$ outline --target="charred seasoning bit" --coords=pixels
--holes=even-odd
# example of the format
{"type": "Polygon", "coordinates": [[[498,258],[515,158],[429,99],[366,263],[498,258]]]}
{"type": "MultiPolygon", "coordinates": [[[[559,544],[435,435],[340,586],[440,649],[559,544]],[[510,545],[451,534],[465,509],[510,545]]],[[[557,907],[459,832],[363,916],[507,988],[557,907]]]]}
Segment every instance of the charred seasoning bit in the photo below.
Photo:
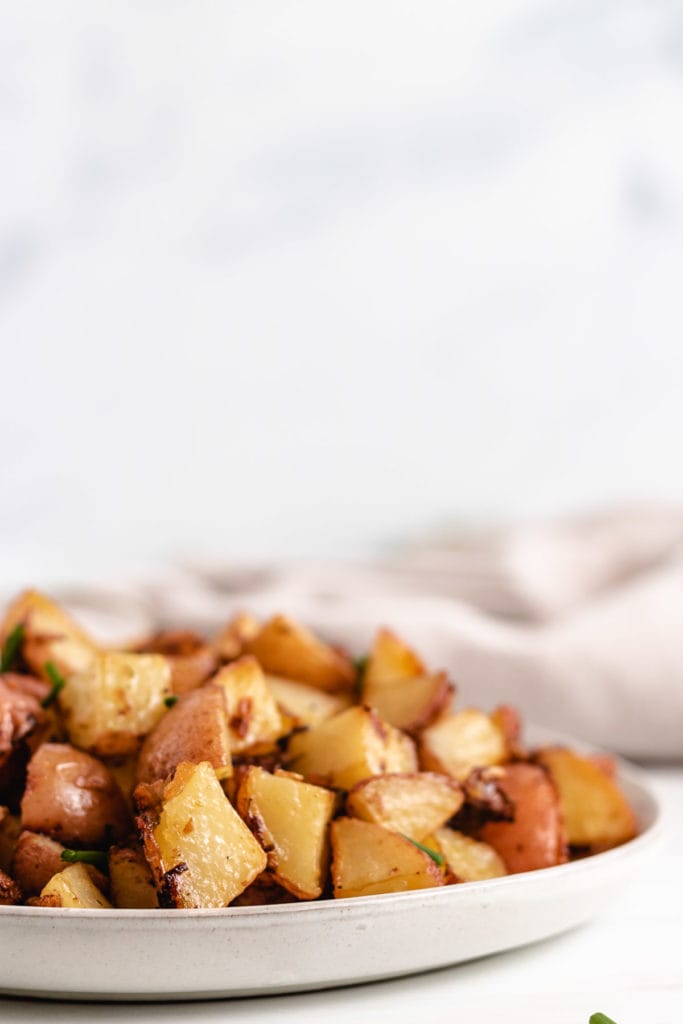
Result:
{"type": "Polygon", "coordinates": [[[169,870],[164,874],[162,883],[159,890],[159,907],[166,909],[173,909],[178,906],[180,894],[179,876],[188,870],[188,864],[181,862],[169,870]]]}
{"type": "Polygon", "coordinates": [[[231,729],[242,739],[246,737],[249,731],[253,710],[253,700],[249,697],[242,697],[238,703],[235,714],[230,719],[229,724],[231,729]]]}

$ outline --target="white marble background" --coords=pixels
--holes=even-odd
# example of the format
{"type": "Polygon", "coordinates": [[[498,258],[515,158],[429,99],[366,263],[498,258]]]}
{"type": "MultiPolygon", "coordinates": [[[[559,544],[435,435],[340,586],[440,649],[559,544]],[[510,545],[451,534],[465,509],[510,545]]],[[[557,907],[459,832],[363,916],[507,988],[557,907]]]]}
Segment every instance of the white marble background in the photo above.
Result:
{"type": "Polygon", "coordinates": [[[661,0],[513,0],[482,3],[298,2],[12,2],[0,0],[0,342],[2,346],[0,580],[3,585],[108,572],[182,553],[334,555],[366,552],[456,515],[474,517],[537,515],[629,496],[683,496],[683,342],[681,300],[683,241],[683,4],[661,0]]]}

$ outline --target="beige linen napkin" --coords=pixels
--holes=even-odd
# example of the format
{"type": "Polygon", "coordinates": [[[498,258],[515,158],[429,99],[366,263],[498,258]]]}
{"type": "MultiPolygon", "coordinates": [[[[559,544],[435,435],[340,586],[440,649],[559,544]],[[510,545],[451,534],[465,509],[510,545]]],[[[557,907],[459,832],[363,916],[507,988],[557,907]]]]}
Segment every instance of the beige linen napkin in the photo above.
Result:
{"type": "Polygon", "coordinates": [[[516,705],[526,719],[575,734],[588,741],[639,758],[683,760],[683,515],[670,510],[631,510],[623,516],[604,516],[556,527],[526,528],[497,536],[492,550],[536,552],[528,562],[521,561],[506,594],[534,594],[535,622],[522,621],[522,602],[516,605],[516,619],[497,617],[459,599],[464,576],[449,572],[447,557],[439,570],[440,588],[415,558],[409,571],[407,560],[371,566],[342,564],[222,565],[218,560],[170,570],[158,578],[133,587],[62,594],[98,635],[111,640],[164,625],[189,625],[204,630],[216,628],[242,608],[263,616],[282,610],[359,655],[367,650],[377,626],[385,624],[397,631],[436,668],[447,668],[458,686],[458,703],[490,707],[502,701],[516,705]]]}

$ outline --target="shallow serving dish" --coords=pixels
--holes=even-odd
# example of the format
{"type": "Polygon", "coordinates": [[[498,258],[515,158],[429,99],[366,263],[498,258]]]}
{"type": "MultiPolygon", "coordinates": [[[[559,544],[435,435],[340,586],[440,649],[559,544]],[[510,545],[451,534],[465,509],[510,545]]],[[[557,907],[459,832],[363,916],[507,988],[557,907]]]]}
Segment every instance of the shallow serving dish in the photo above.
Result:
{"type": "MultiPolygon", "coordinates": [[[[638,771],[622,761],[618,778],[638,817],[641,835],[619,848],[566,865],[492,880],[398,894],[263,907],[189,911],[167,910],[72,910],[0,906],[0,990],[5,994],[38,996],[51,999],[170,1000],[249,996],[319,989],[416,973],[507,950],[561,933],[589,920],[621,894],[628,879],[637,878],[661,829],[658,803],[638,771]]],[[[563,742],[577,748],[583,745],[547,730],[532,729],[532,743],[563,742]]]]}

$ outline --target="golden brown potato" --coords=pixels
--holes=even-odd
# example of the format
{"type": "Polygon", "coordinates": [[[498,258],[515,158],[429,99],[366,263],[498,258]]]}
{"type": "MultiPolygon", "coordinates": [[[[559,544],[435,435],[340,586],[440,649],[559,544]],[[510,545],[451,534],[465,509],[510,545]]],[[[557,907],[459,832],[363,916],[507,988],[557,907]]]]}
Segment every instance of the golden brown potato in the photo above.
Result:
{"type": "Polygon", "coordinates": [[[139,782],[152,782],[169,776],[181,761],[196,763],[207,761],[211,764],[219,778],[228,778],[232,773],[232,766],[226,708],[223,689],[209,683],[182,696],[175,705],[170,708],[144,742],[138,759],[137,778],[139,782]]]}
{"type": "Polygon", "coordinates": [[[337,807],[335,794],[323,788],[309,784],[287,772],[277,772],[272,775],[258,767],[250,767],[238,791],[237,809],[267,854],[269,870],[274,880],[301,899],[316,899],[321,895],[325,884],[329,862],[329,823],[337,807]]]}
{"type": "Polygon", "coordinates": [[[22,902],[23,895],[21,889],[13,878],[0,869],[0,906],[18,905],[22,902]]]}
{"type": "Polygon", "coordinates": [[[246,643],[245,650],[257,658],[266,673],[280,676],[317,687],[327,691],[349,690],[355,686],[356,673],[353,663],[347,656],[336,649],[323,643],[309,630],[283,615],[278,615],[267,622],[253,638],[246,643]]]}
{"type": "Polygon", "coordinates": [[[192,908],[228,906],[266,867],[266,855],[226,797],[211,765],[207,761],[195,765],[184,762],[179,765],[171,782],[162,787],[138,786],[135,793],[141,812],[137,819],[143,840],[145,853],[158,889],[160,906],[192,908]]]}
{"type": "Polygon", "coordinates": [[[234,660],[247,653],[246,646],[259,632],[261,625],[255,617],[246,613],[239,613],[232,618],[218,633],[210,642],[211,648],[221,662],[228,662],[234,660]]]}
{"type": "Polygon", "coordinates": [[[416,653],[390,630],[382,627],[377,633],[363,673],[363,686],[373,688],[392,684],[401,680],[409,680],[426,675],[425,666],[416,653]]]}
{"type": "Polygon", "coordinates": [[[362,698],[364,703],[374,707],[383,719],[398,728],[412,732],[423,729],[436,719],[451,703],[455,689],[444,672],[431,675],[416,676],[410,679],[398,679],[391,683],[378,685],[364,684],[362,698]]]}
{"type": "Polygon", "coordinates": [[[607,775],[600,765],[567,749],[557,748],[546,748],[537,752],[536,759],[548,769],[557,788],[568,842],[572,845],[590,847],[596,849],[606,849],[620,844],[634,837],[637,831],[635,816],[623,794],[614,780],[607,775]]]}
{"type": "Polygon", "coordinates": [[[112,846],[108,852],[108,863],[112,902],[117,908],[140,909],[153,909],[158,907],[158,898],[150,868],[141,850],[130,847],[112,846]]]}
{"type": "MultiPolygon", "coordinates": [[[[45,712],[41,705],[41,699],[29,692],[22,684],[23,677],[8,673],[0,676],[0,769],[6,764],[21,742],[37,731],[41,733],[47,720],[45,712]]],[[[39,685],[44,686],[39,680],[33,680],[39,685]]]]}
{"type": "Polygon", "coordinates": [[[363,779],[389,771],[413,770],[414,765],[404,768],[410,758],[410,740],[390,728],[372,709],[362,706],[354,706],[310,729],[292,736],[288,745],[288,766],[315,783],[348,790],[363,779]]]}
{"type": "Polygon", "coordinates": [[[107,652],[95,655],[85,670],[69,675],[58,699],[71,742],[99,756],[120,756],[135,752],[144,736],[154,727],[165,713],[165,699],[171,696],[171,670],[167,659],[161,655],[118,652],[107,652]]]}
{"type": "Polygon", "coordinates": [[[162,630],[135,645],[136,653],[154,653],[164,655],[168,660],[171,671],[171,686],[174,695],[180,695],[198,687],[212,676],[218,667],[218,658],[216,653],[202,637],[190,630],[162,630]]]}
{"type": "Polygon", "coordinates": [[[0,869],[7,873],[11,873],[11,866],[17,841],[22,829],[21,822],[19,816],[11,814],[8,807],[0,806],[0,869]]]}
{"type": "Polygon", "coordinates": [[[548,773],[541,766],[517,762],[507,766],[500,781],[501,787],[513,805],[515,816],[513,821],[496,821],[487,823],[480,831],[478,838],[493,847],[505,863],[510,874],[548,867],[567,861],[566,837],[563,829],[558,794],[548,773]]]}
{"type": "Polygon", "coordinates": [[[509,749],[503,729],[490,716],[474,708],[468,708],[457,712],[446,714],[422,732],[419,741],[420,763],[424,769],[445,773],[460,781],[464,780],[472,769],[483,766],[502,764],[508,759],[509,749]]]}
{"type": "Polygon", "coordinates": [[[63,675],[85,669],[97,649],[93,641],[70,617],[64,610],[49,598],[35,590],[30,590],[21,594],[7,610],[1,631],[2,643],[17,625],[22,624],[25,630],[21,656],[34,673],[50,682],[44,666],[51,661],[63,675]]]}
{"type": "Polygon", "coordinates": [[[295,727],[316,725],[350,706],[351,700],[347,693],[328,693],[312,686],[272,675],[266,675],[266,685],[282,712],[291,719],[295,727]]]}
{"type": "Polygon", "coordinates": [[[41,900],[46,900],[46,905],[67,908],[90,909],[110,908],[111,904],[94,884],[84,864],[76,863],[67,867],[56,875],[46,884],[41,893],[41,900]]]}
{"type": "Polygon", "coordinates": [[[333,893],[335,898],[363,896],[433,887],[443,885],[444,881],[440,868],[429,856],[409,840],[376,824],[352,818],[339,818],[333,822],[331,828],[333,893]]]}
{"type": "Polygon", "coordinates": [[[229,734],[230,749],[236,755],[245,752],[271,748],[283,731],[283,721],[274,698],[268,689],[263,672],[257,660],[249,656],[245,656],[221,669],[211,682],[222,690],[225,700],[229,734]]]}
{"type": "MultiPolygon", "coordinates": [[[[17,841],[12,862],[12,874],[26,896],[38,895],[52,877],[66,868],[68,863],[61,858],[66,847],[44,834],[23,830],[17,841]]],[[[86,864],[85,866],[94,884],[102,891],[106,893],[108,886],[108,880],[94,865],[86,864]]]]}
{"type": "Polygon", "coordinates": [[[104,765],[92,756],[66,744],[43,744],[29,761],[26,787],[21,804],[21,818],[23,827],[31,831],[43,832],[67,845],[100,846],[114,838],[124,836],[131,825],[123,796],[104,765]]]}
{"type": "Polygon", "coordinates": [[[386,774],[367,779],[357,784],[348,795],[346,805],[349,814],[363,820],[373,822],[415,840],[420,841],[440,827],[460,809],[464,799],[461,787],[449,777],[433,773],[415,773],[411,774],[386,774]]]}
{"type": "Polygon", "coordinates": [[[450,881],[467,882],[483,880],[507,875],[507,869],[503,860],[491,846],[452,829],[444,827],[437,830],[434,835],[435,847],[444,857],[450,881]]]}

